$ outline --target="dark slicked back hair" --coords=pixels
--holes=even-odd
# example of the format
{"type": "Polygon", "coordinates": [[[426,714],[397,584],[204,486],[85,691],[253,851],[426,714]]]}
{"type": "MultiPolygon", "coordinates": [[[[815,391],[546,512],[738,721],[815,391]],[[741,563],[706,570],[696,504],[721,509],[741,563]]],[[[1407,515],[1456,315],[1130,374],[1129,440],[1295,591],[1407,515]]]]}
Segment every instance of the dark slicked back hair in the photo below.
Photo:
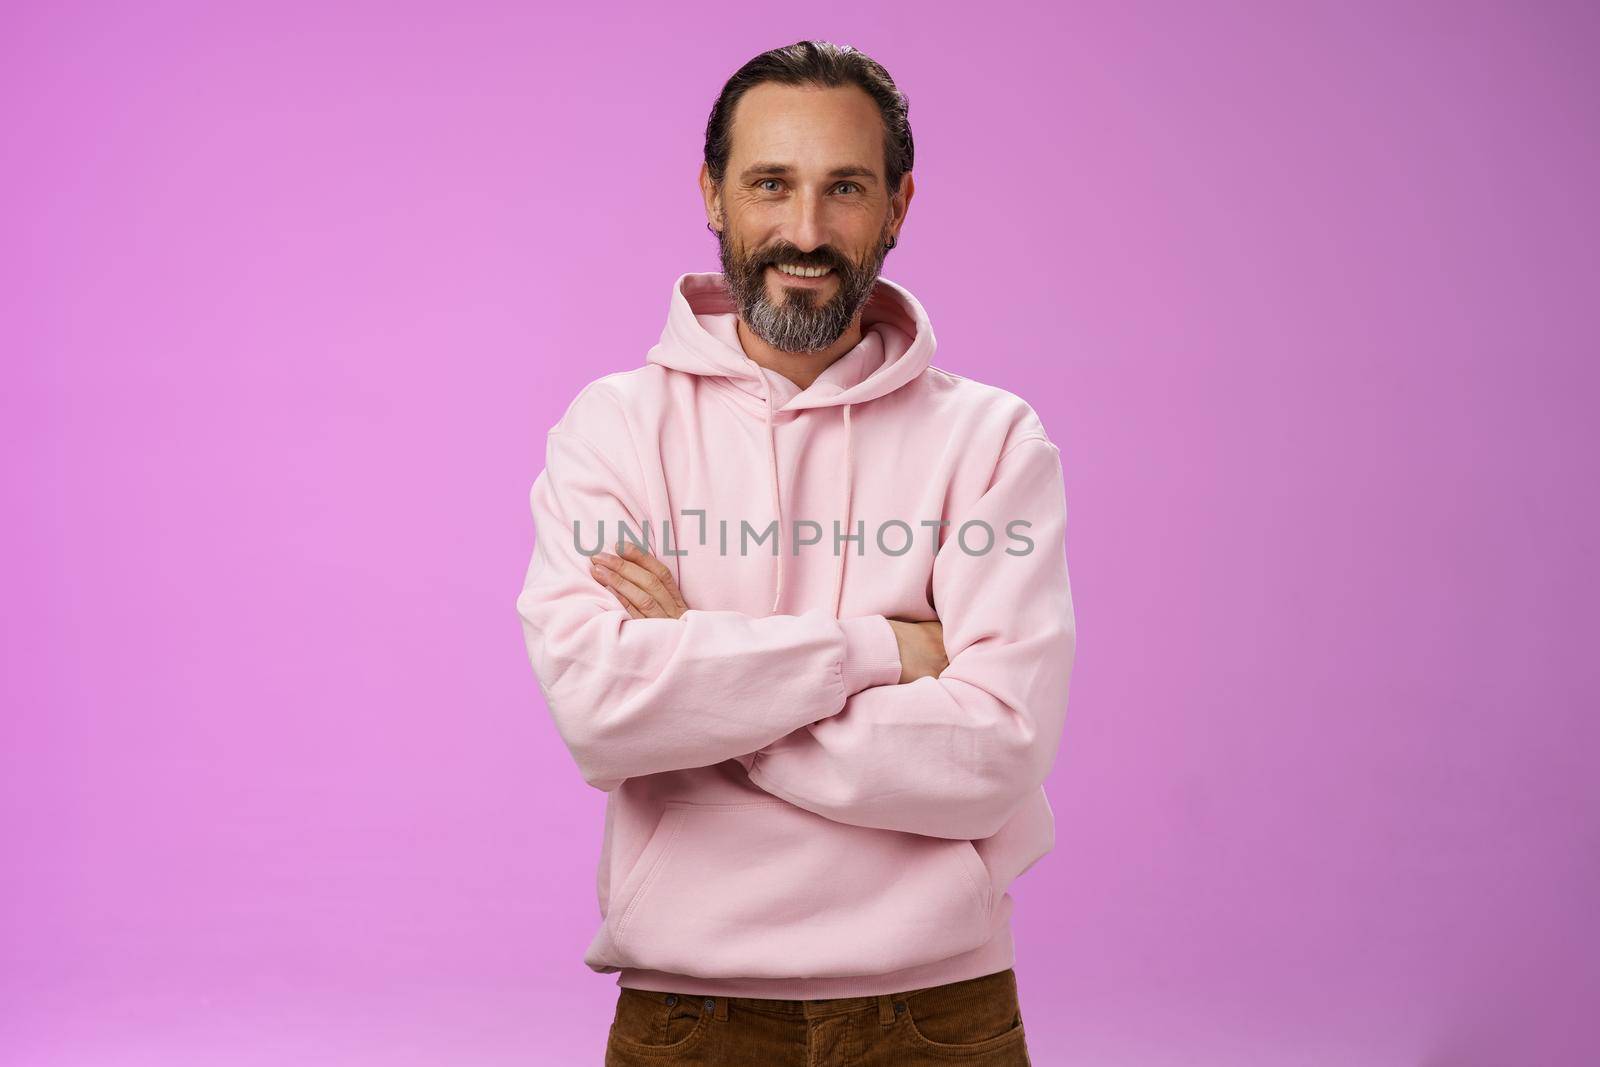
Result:
{"type": "Polygon", "coordinates": [[[859,86],[879,107],[885,126],[885,175],[891,197],[899,191],[901,177],[914,167],[914,144],[908,117],[909,102],[882,65],[853,47],[822,41],[806,40],[762,53],[744,64],[725,84],[708,118],[704,154],[710,177],[717,186],[722,186],[731,149],[731,125],[735,107],[744,94],[756,85],[771,82],[794,86],[811,85],[828,87],[859,86]]]}

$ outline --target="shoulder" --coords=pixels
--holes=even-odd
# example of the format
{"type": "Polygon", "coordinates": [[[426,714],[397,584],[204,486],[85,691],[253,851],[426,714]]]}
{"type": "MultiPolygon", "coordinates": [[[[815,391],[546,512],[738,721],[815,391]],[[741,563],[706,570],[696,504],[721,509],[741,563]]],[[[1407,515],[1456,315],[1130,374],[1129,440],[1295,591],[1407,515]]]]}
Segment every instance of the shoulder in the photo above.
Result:
{"type": "Polygon", "coordinates": [[[662,368],[650,365],[598,377],[581,388],[547,432],[547,470],[556,455],[569,457],[576,466],[609,472],[611,480],[629,500],[642,500],[647,480],[641,466],[635,437],[642,423],[640,411],[660,406],[662,368]]]}
{"type": "Polygon", "coordinates": [[[922,402],[942,424],[975,441],[981,440],[994,449],[996,458],[1029,441],[1038,441],[1055,448],[1042,419],[1032,405],[1020,396],[1004,388],[930,365],[917,380],[922,402]]]}
{"type": "Polygon", "coordinates": [[[656,365],[644,366],[608,374],[593,380],[579,390],[549,432],[572,434],[597,447],[608,441],[616,442],[628,439],[630,425],[637,425],[642,410],[659,405],[663,394],[665,369],[656,365]]]}

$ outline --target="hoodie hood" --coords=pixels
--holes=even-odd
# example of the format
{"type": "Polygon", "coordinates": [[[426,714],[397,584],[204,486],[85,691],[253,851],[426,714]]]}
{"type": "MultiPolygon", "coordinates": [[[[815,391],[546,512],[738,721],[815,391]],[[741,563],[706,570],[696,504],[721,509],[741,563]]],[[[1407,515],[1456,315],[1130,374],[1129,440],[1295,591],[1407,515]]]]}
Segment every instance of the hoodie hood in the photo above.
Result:
{"type": "Polygon", "coordinates": [[[862,311],[862,343],[831,365],[808,390],[801,390],[781,374],[767,371],[745,353],[736,336],[737,310],[722,273],[691,273],[680,276],[672,287],[668,318],[659,343],[648,352],[645,361],[688,373],[725,378],[761,398],[768,384],[788,383],[788,396],[772,405],[778,411],[859,404],[883,396],[919,376],[929,364],[937,344],[925,310],[908,290],[881,276],[862,311]]]}
{"type": "MultiPolygon", "coordinates": [[[[673,284],[667,321],[658,344],[648,351],[645,361],[681,372],[725,380],[746,397],[753,416],[762,417],[766,423],[772,508],[779,530],[771,612],[776,612],[782,597],[786,551],[774,423],[775,413],[838,407],[845,429],[845,466],[839,510],[843,530],[850,531],[853,473],[852,408],[888,394],[920,376],[929,365],[937,344],[925,310],[908,290],[880,276],[861,313],[862,341],[823,371],[805,390],[784,376],[761,366],[744,352],[737,333],[737,309],[721,272],[682,274],[673,284]]],[[[833,598],[836,617],[841,604],[845,561],[849,552],[838,552],[833,598]]]]}

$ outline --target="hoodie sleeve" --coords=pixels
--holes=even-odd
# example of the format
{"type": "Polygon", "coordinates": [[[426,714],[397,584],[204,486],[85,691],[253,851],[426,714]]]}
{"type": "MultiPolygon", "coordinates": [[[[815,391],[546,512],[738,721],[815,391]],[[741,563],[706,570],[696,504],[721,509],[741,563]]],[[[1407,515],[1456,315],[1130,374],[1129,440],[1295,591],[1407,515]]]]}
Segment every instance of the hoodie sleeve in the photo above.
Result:
{"type": "Polygon", "coordinates": [[[839,619],[828,612],[756,617],[733,611],[689,610],[680,619],[633,618],[591,574],[586,552],[602,520],[609,532],[622,520],[641,531],[647,517],[629,501],[637,498],[598,448],[559,425],[548,434],[546,464],[529,493],[536,543],[517,603],[531,664],[557,729],[588,784],[609,792],[630,776],[715,764],[744,754],[842,709],[847,698],[865,687],[895,684],[901,673],[897,641],[885,616],[873,615],[839,619]]]}
{"type": "MultiPolygon", "coordinates": [[[[933,565],[934,600],[950,665],[937,677],[867,689],[850,697],[841,713],[808,725],[741,759],[753,783],[773,795],[839,822],[959,839],[991,837],[1045,780],[1054,760],[1063,727],[1076,644],[1076,628],[1065,553],[1066,504],[1059,450],[1045,436],[1033,434],[1014,442],[1001,457],[989,486],[968,513],[953,521],[933,565]],[[973,555],[963,548],[957,531],[981,519],[996,535],[989,552],[973,555]]],[[[975,552],[985,543],[982,526],[968,530],[967,548],[975,552]]]]}

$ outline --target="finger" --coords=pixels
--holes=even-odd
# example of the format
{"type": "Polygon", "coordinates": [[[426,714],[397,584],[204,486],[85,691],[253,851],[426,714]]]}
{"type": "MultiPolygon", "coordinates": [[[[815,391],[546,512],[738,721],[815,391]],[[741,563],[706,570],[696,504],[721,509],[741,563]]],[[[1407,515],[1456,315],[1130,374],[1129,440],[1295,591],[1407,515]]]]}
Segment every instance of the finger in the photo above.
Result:
{"type": "Polygon", "coordinates": [[[615,590],[610,590],[614,598],[631,618],[640,618],[644,617],[641,613],[628,602],[615,590]]]}
{"type": "Polygon", "coordinates": [[[603,564],[597,556],[591,558],[591,576],[600,584],[606,587],[627,611],[631,617],[640,618],[644,617],[615,586],[617,579],[615,572],[603,564]]]}
{"type": "Polygon", "coordinates": [[[606,586],[621,606],[634,618],[648,617],[653,604],[653,598],[632,583],[614,573],[596,565],[595,578],[606,586]]]}
{"type": "Polygon", "coordinates": [[[613,572],[609,584],[613,591],[648,617],[668,617],[663,605],[646,590],[627,578],[613,572]]]}
{"type": "MultiPolygon", "coordinates": [[[[654,579],[657,595],[674,604],[682,611],[689,610],[669,567],[658,558],[631,542],[620,546],[619,550],[626,562],[643,569],[654,579]]],[[[629,577],[646,588],[652,587],[636,575],[629,573],[629,577]]]]}
{"type": "Polygon", "coordinates": [[[618,552],[622,554],[618,561],[623,573],[643,589],[647,589],[664,605],[676,605],[680,614],[689,609],[667,565],[635,544],[618,544],[618,552]]]}
{"type": "Polygon", "coordinates": [[[664,586],[658,576],[638,563],[619,559],[612,569],[614,574],[632,583],[649,594],[665,609],[676,604],[679,600],[670,590],[670,574],[668,585],[664,586]]]}
{"type": "Polygon", "coordinates": [[[613,590],[613,594],[632,619],[642,619],[647,617],[630,603],[629,603],[613,590]]]}
{"type": "Polygon", "coordinates": [[[660,561],[639,549],[637,545],[620,544],[617,549],[631,558],[600,552],[594,554],[593,561],[608,572],[611,577],[625,579],[648,596],[659,611],[646,610],[647,614],[670,618],[679,618],[689,608],[672,579],[671,574],[660,561]],[[648,563],[660,568],[660,572],[647,568],[648,563]]]}

